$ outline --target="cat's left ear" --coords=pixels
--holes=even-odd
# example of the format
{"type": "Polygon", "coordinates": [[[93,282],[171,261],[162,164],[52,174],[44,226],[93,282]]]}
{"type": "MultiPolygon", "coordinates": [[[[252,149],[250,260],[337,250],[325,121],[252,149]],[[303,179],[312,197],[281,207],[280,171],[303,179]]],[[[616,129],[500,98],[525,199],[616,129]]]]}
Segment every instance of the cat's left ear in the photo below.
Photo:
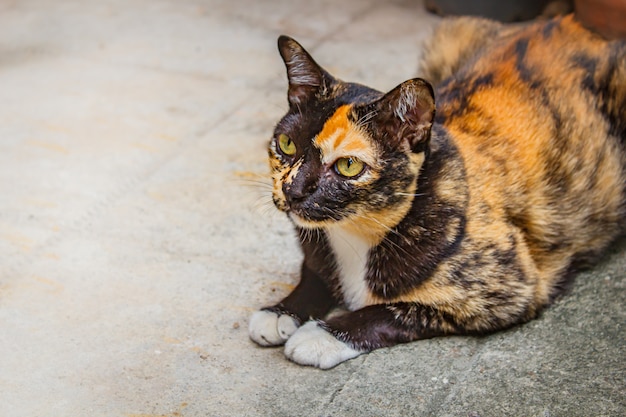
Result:
{"type": "Polygon", "coordinates": [[[435,114],[435,107],[434,92],[431,85],[423,79],[415,78],[402,83],[374,103],[376,115],[373,121],[377,125],[377,129],[382,132],[386,140],[398,145],[406,142],[415,153],[425,151],[429,142],[431,129],[435,114]]]}
{"type": "Polygon", "coordinates": [[[288,98],[290,105],[299,105],[318,96],[325,94],[333,80],[333,77],[317,64],[305,49],[297,42],[291,38],[283,35],[278,38],[278,48],[287,70],[289,85],[288,98]]]}

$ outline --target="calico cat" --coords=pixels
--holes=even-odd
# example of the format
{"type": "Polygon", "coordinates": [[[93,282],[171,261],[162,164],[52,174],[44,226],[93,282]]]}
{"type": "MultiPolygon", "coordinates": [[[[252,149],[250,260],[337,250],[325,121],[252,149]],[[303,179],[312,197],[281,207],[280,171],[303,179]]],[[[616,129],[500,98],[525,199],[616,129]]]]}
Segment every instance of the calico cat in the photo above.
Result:
{"type": "Polygon", "coordinates": [[[468,17],[443,21],[425,48],[426,59],[420,73],[437,87],[420,78],[409,80],[385,94],[359,84],[343,82],[327,73],[295,40],[281,35],[277,45],[287,68],[289,110],[276,127],[269,148],[274,203],[294,223],[304,255],[299,285],[280,303],[254,313],[249,322],[250,339],[263,346],[285,345],[285,356],[298,363],[327,369],[370,350],[420,339],[456,334],[484,334],[528,321],[549,305],[581,262],[592,260],[626,229],[626,41],[607,41],[583,28],[572,15],[515,28],[468,17]],[[349,310],[343,314],[327,316],[337,306],[349,310]]]}

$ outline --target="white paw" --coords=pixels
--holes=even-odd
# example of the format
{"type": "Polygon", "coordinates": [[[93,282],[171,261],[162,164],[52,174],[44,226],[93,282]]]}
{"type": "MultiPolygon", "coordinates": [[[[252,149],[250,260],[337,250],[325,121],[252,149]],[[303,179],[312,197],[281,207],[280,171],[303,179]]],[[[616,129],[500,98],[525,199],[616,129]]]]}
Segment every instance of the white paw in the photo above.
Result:
{"type": "Polygon", "coordinates": [[[331,334],[319,326],[317,322],[313,321],[309,321],[299,328],[289,339],[285,346],[285,355],[291,360],[299,364],[304,365],[316,366],[322,369],[328,369],[333,367],[340,363],[358,356],[363,352],[355,350],[345,343],[337,339],[331,334]]]}
{"type": "Polygon", "coordinates": [[[294,319],[288,315],[281,315],[268,311],[262,310],[256,312],[251,316],[249,324],[249,336],[253,341],[262,346],[275,346],[284,344],[287,339],[297,330],[298,325],[294,319]]]}

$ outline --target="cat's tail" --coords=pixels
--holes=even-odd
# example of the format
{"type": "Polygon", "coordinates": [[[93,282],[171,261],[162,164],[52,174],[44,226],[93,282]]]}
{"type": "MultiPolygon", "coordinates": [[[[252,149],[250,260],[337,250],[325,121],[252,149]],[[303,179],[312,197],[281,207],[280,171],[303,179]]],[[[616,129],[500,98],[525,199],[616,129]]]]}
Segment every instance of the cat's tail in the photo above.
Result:
{"type": "Polygon", "coordinates": [[[422,58],[418,68],[418,76],[425,79],[435,85],[457,72],[462,66],[476,57],[480,51],[490,44],[502,34],[508,31],[506,26],[498,22],[484,18],[472,17],[454,17],[452,18],[444,18],[434,30],[433,34],[422,44],[422,58]]]}

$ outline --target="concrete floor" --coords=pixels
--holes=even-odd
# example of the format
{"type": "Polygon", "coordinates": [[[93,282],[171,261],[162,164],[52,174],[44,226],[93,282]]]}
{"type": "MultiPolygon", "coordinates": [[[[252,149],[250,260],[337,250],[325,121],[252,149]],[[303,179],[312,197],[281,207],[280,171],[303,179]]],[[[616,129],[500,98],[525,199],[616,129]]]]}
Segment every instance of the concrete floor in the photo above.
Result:
{"type": "Polygon", "coordinates": [[[319,62],[340,77],[386,90],[415,75],[419,41],[437,19],[426,14],[418,0],[271,1],[189,0],[43,1],[0,1],[0,332],[0,416],[122,416],[126,417],[173,416],[614,416],[626,414],[625,309],[626,244],[617,245],[602,264],[578,277],[571,293],[531,324],[485,338],[458,337],[432,340],[380,350],[324,372],[286,362],[280,349],[262,349],[249,342],[246,323],[252,311],[284,296],[296,281],[300,257],[288,221],[273,210],[266,188],[254,182],[266,172],[265,145],[274,124],[286,108],[286,79],[274,42],[280,33],[292,35],[312,51],[319,62]]]}

